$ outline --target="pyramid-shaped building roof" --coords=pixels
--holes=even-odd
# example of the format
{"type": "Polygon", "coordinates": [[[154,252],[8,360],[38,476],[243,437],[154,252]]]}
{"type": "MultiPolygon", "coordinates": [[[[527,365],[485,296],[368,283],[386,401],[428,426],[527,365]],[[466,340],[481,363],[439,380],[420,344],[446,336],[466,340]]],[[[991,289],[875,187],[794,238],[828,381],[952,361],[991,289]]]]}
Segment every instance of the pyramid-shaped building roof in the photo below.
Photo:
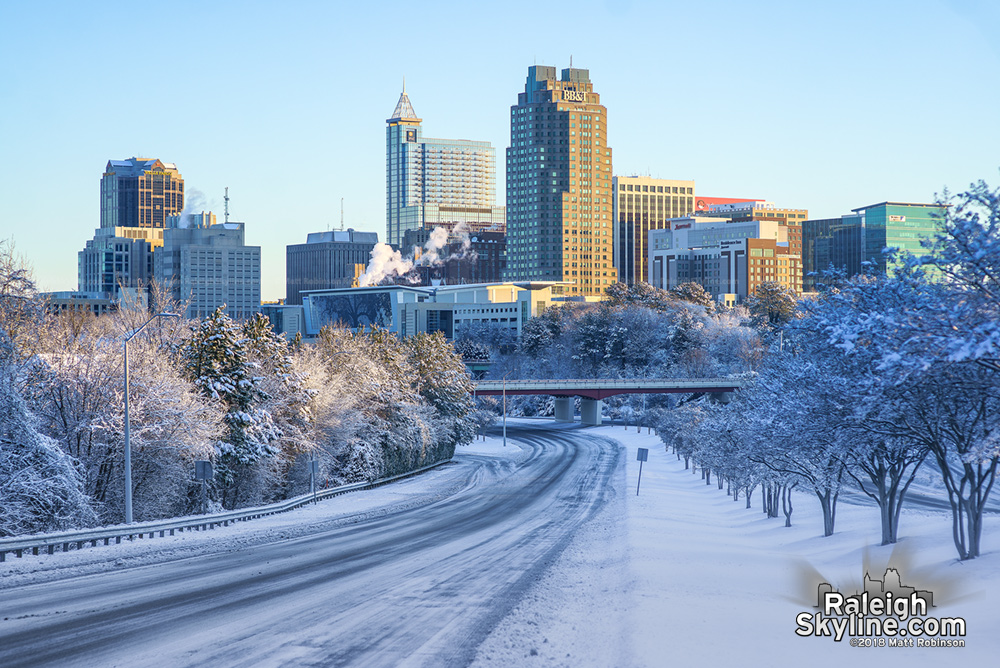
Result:
{"type": "Polygon", "coordinates": [[[420,122],[421,119],[417,117],[415,112],[406,92],[404,83],[404,87],[393,113],[388,122],[405,120],[410,121],[420,122]]]}

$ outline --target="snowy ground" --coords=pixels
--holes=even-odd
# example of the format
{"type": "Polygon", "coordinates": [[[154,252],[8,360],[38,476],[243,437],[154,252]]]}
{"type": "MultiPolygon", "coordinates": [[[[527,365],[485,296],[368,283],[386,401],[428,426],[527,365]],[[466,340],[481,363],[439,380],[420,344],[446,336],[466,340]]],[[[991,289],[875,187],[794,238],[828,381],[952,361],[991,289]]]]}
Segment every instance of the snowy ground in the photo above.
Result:
{"type": "Polygon", "coordinates": [[[982,558],[963,563],[955,559],[948,514],[929,511],[904,511],[900,529],[901,541],[894,547],[881,547],[876,507],[840,504],[835,535],[824,539],[818,501],[801,491],[794,496],[793,527],[784,528],[784,518],[766,519],[761,511],[757,490],[750,510],[688,470],[672,455],[667,454],[657,436],[605,425],[586,432],[612,437],[628,447],[626,492],[585,528],[539,583],[481,646],[474,666],[664,666],[680,660],[684,665],[937,666],[972,660],[995,662],[1000,645],[1000,608],[994,599],[1000,591],[1000,517],[987,518],[982,558]],[[850,594],[859,589],[866,563],[874,578],[880,578],[888,562],[899,569],[904,584],[935,592],[934,617],[965,617],[968,627],[965,648],[889,647],[858,648],[827,638],[800,638],[794,634],[796,615],[815,606],[817,582],[826,581],[850,594]],[[637,497],[638,447],[650,449],[637,497]]]}
{"type": "MultiPolygon", "coordinates": [[[[1000,610],[992,598],[1000,591],[1000,517],[988,517],[981,558],[964,563],[955,560],[947,513],[905,509],[896,548],[880,548],[877,512],[873,506],[839,505],[836,535],[823,539],[818,502],[804,492],[796,492],[792,528],[784,528],[784,518],[766,519],[761,512],[757,490],[750,510],[683,468],[683,462],[666,453],[656,436],[610,425],[581,432],[615,439],[627,447],[626,468],[613,483],[616,494],[595,519],[591,520],[480,645],[473,666],[505,666],[642,667],[674,664],[759,666],[944,665],[970,660],[995,661],[1000,645],[1000,610]],[[901,572],[904,584],[934,591],[937,617],[964,617],[968,625],[965,648],[858,648],[827,638],[799,638],[794,634],[796,614],[814,609],[816,584],[824,580],[851,594],[859,586],[866,564],[873,577],[880,577],[888,561],[901,572]],[[640,494],[636,497],[636,447],[649,448],[649,461],[643,465],[640,494]]],[[[0,606],[6,588],[221,551],[237,552],[248,546],[285,541],[319,532],[352,516],[371,518],[427,502],[428,494],[442,495],[451,475],[446,468],[363,493],[349,494],[295,511],[211,531],[7,561],[0,566],[0,606]]],[[[493,438],[460,449],[459,455],[484,455],[515,462],[525,454],[513,441],[505,449],[493,438]]],[[[522,420],[519,424],[543,426],[543,420],[522,420]]]]}

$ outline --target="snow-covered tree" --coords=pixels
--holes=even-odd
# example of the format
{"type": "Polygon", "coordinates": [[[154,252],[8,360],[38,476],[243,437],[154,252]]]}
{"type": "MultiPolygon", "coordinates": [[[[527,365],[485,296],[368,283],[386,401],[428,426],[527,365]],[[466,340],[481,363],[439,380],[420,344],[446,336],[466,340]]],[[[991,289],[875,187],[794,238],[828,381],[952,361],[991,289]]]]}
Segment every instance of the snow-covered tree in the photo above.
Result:
{"type": "Polygon", "coordinates": [[[352,396],[351,410],[357,417],[334,441],[319,445],[333,458],[331,472],[338,479],[346,481],[376,478],[399,473],[451,457],[457,444],[471,441],[476,429],[472,418],[471,384],[461,360],[441,335],[424,335],[401,340],[390,332],[378,328],[357,333],[342,329],[324,328],[320,333],[317,344],[318,355],[326,361],[327,383],[352,396]]]}
{"type": "Polygon", "coordinates": [[[10,536],[88,526],[96,520],[84,491],[81,477],[72,459],[52,440],[37,430],[35,421],[17,390],[14,380],[14,345],[4,331],[0,329],[0,509],[0,536],[10,536]]]}
{"type": "Polygon", "coordinates": [[[646,308],[656,311],[664,311],[670,309],[676,297],[668,292],[644,282],[639,282],[631,284],[614,283],[605,290],[606,304],[611,308],[624,307],[639,307],[646,308]]]}
{"type": "Polygon", "coordinates": [[[744,300],[744,305],[750,313],[753,323],[760,328],[780,328],[797,316],[797,305],[795,293],[789,288],[778,282],[768,281],[759,284],[753,293],[744,300]]]}
{"type": "Polygon", "coordinates": [[[186,375],[203,395],[221,403],[225,410],[225,434],[216,443],[216,480],[220,486],[222,505],[229,507],[257,500],[261,487],[269,484],[268,468],[274,463],[269,459],[280,453],[276,442],[282,435],[272,416],[260,406],[268,397],[262,387],[262,377],[255,374],[257,369],[248,352],[248,337],[241,327],[229,318],[221,307],[193,327],[190,339],[185,342],[181,350],[186,375]]]}
{"type": "Polygon", "coordinates": [[[0,239],[0,328],[12,342],[13,349],[12,354],[17,356],[15,362],[20,362],[35,352],[35,345],[38,340],[37,334],[42,326],[44,317],[44,306],[38,297],[31,267],[23,256],[18,254],[12,240],[0,239]]]}
{"type": "Polygon", "coordinates": [[[715,309],[715,304],[709,292],[699,283],[688,281],[679,284],[669,290],[670,296],[678,300],[684,301],[704,307],[709,314],[715,309]]]}
{"type": "MultiPolygon", "coordinates": [[[[127,314],[119,313],[81,320],[59,316],[47,327],[38,345],[41,352],[35,355],[22,373],[26,380],[26,397],[39,422],[39,428],[79,463],[87,496],[102,522],[117,522],[123,520],[124,492],[124,444],[123,349],[121,333],[132,329],[127,314]]],[[[194,507],[189,496],[193,460],[209,457],[213,440],[217,439],[221,413],[185,380],[171,353],[175,334],[155,324],[130,341],[130,403],[134,512],[138,519],[149,519],[187,513],[194,507]]]]}
{"type": "Polygon", "coordinates": [[[926,448],[936,463],[946,490],[952,511],[952,528],[953,540],[960,559],[971,559],[980,556],[984,513],[987,501],[995,483],[1000,462],[1000,386],[996,381],[996,372],[971,362],[940,363],[918,378],[911,374],[906,384],[897,387],[894,400],[907,409],[899,413],[898,422],[884,422],[879,425],[887,435],[908,440],[917,448],[926,448]]]}

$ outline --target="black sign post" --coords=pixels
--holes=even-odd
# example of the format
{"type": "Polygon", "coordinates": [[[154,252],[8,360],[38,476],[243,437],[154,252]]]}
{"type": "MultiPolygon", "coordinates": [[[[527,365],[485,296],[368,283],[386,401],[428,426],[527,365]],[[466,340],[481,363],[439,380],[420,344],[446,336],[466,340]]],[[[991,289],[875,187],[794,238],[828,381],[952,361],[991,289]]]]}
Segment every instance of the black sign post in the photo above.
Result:
{"type": "Polygon", "coordinates": [[[637,460],[640,464],[639,474],[637,484],[637,497],[639,494],[639,487],[641,483],[641,479],[642,463],[648,460],[648,449],[644,448],[638,448],[637,455],[637,460]]]}
{"type": "Polygon", "coordinates": [[[201,498],[202,514],[208,513],[207,504],[207,482],[213,475],[212,465],[210,461],[200,460],[195,460],[195,479],[201,481],[201,498]]]}

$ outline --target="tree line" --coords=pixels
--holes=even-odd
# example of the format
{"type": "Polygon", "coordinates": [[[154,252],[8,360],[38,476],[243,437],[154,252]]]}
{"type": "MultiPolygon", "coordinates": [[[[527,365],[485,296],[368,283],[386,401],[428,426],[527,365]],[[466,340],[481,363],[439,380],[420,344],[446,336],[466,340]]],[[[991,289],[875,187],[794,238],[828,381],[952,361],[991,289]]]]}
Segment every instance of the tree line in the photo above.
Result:
{"type": "Polygon", "coordinates": [[[952,540],[962,561],[981,555],[984,516],[1000,462],[1000,192],[980,182],[965,193],[940,199],[945,207],[936,236],[923,241],[923,252],[911,254],[885,249],[891,264],[897,265],[891,275],[862,275],[847,279],[835,268],[823,273],[818,297],[799,301],[795,316],[773,330],[767,354],[746,388],[728,405],[692,404],[658,415],[658,433],[677,456],[698,464],[708,485],[712,475],[736,500],[742,493],[749,508],[754,489],[761,489],[761,509],[771,517],[783,512],[790,525],[792,489],[814,495],[823,510],[823,535],[834,533],[838,501],[844,493],[864,494],[879,508],[882,544],[895,543],[899,536],[901,507],[919,483],[923,495],[947,499],[952,517],[952,540]]]}
{"type": "MultiPolygon", "coordinates": [[[[308,491],[310,461],[319,462],[319,487],[384,477],[450,458],[457,445],[471,441],[478,426],[465,365],[440,333],[400,339],[379,328],[359,333],[327,326],[314,343],[291,342],[276,334],[262,314],[242,323],[231,320],[222,307],[201,320],[156,319],[129,343],[130,405],[134,516],[140,521],[200,512],[200,484],[193,480],[195,460],[211,460],[215,473],[208,487],[211,509],[235,508],[272,502],[308,491]]],[[[35,293],[30,270],[8,242],[0,242],[0,501],[0,536],[122,522],[124,501],[123,337],[145,323],[150,313],[127,310],[99,317],[77,312],[51,316],[35,293]]]]}

